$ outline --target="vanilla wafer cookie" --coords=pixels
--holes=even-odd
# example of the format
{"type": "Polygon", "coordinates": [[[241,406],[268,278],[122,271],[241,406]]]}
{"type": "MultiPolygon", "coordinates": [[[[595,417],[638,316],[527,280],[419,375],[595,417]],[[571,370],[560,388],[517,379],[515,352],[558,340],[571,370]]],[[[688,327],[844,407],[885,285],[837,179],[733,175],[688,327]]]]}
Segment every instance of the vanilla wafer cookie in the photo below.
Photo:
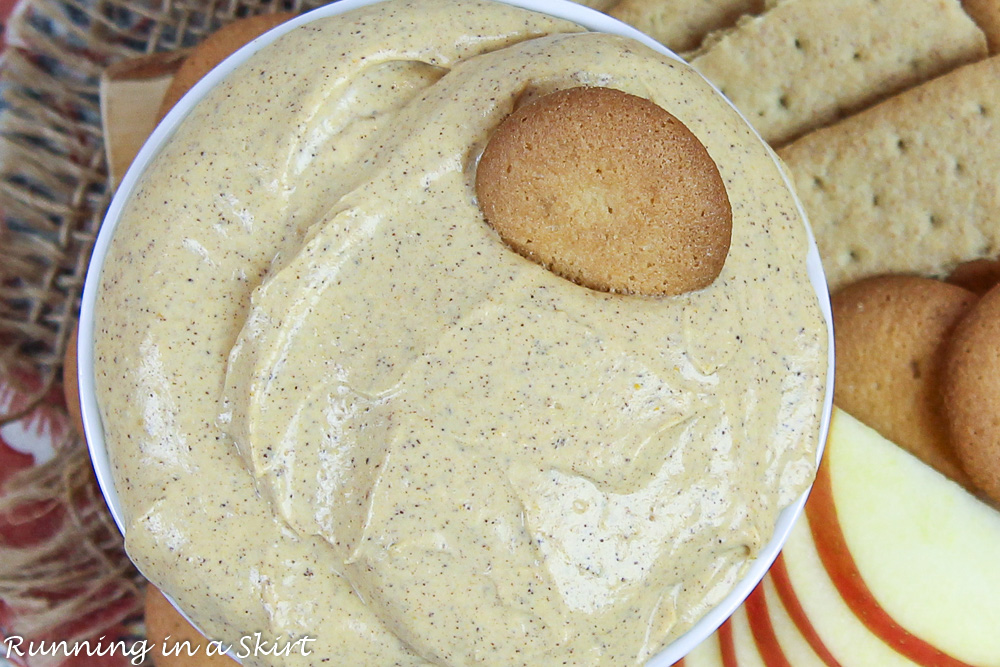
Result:
{"type": "Polygon", "coordinates": [[[984,259],[971,260],[958,265],[947,278],[947,282],[961,287],[981,296],[1000,283],[1000,259],[984,259]]]}
{"type": "Polygon", "coordinates": [[[996,503],[1000,504],[1000,398],[1000,285],[986,293],[957,324],[946,351],[943,388],[944,400],[950,433],[958,457],[974,483],[996,503]]]}
{"type": "Polygon", "coordinates": [[[833,288],[868,276],[886,273],[912,273],[938,277],[946,276],[957,264],[974,259],[996,257],[1000,248],[1000,106],[1000,57],[994,57],[962,68],[887,101],[867,111],[810,134],[779,151],[791,173],[817,239],[828,280],[833,288]]]}
{"type": "Polygon", "coordinates": [[[218,643],[214,646],[180,614],[156,587],[148,583],[145,598],[145,621],[147,633],[147,639],[153,647],[153,664],[157,667],[236,667],[237,663],[226,655],[222,654],[218,643]]]}
{"type": "Polygon", "coordinates": [[[769,142],[779,145],[958,66],[986,57],[986,42],[983,34],[956,0],[841,0],[833,12],[826,0],[797,0],[776,4],[766,12],[722,36],[690,63],[724,92],[769,142]]]}
{"type": "Polygon", "coordinates": [[[956,324],[976,301],[976,295],[960,287],[935,280],[912,276],[893,275],[872,277],[852,284],[834,293],[832,299],[837,357],[834,403],[943,474],[965,486],[971,486],[949,438],[941,389],[946,343],[956,324]]]}
{"type": "Polygon", "coordinates": [[[675,295],[711,285],[724,266],[731,240],[732,212],[725,184],[707,149],[681,121],[653,102],[615,89],[595,87],[580,87],[553,92],[515,110],[493,133],[478,165],[475,190],[486,218],[507,244],[524,256],[577,283],[602,291],[650,295],[675,295]]]}
{"type": "Polygon", "coordinates": [[[79,437],[85,437],[80,400],[79,385],[77,376],[78,372],[78,358],[77,354],[78,340],[78,326],[73,327],[64,357],[63,376],[62,377],[65,403],[72,423],[79,437]]]}
{"type": "Polygon", "coordinates": [[[210,35],[189,54],[175,75],[162,101],[159,114],[162,119],[188,90],[216,66],[238,49],[260,35],[294,17],[295,13],[285,12],[257,15],[243,18],[228,24],[210,35]]]}
{"type": "Polygon", "coordinates": [[[983,31],[986,37],[990,53],[1000,52],[1000,0],[962,0],[963,7],[983,31]]]}

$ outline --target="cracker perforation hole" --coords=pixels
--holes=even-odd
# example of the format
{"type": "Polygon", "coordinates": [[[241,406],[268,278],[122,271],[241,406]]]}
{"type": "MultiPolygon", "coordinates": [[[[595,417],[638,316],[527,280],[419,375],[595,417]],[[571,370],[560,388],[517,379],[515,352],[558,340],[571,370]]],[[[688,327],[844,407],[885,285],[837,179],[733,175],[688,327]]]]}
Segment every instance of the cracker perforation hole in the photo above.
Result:
{"type": "Polygon", "coordinates": [[[860,259],[859,253],[857,249],[849,249],[841,254],[840,259],[841,265],[846,265],[853,264],[857,263],[860,259]]]}

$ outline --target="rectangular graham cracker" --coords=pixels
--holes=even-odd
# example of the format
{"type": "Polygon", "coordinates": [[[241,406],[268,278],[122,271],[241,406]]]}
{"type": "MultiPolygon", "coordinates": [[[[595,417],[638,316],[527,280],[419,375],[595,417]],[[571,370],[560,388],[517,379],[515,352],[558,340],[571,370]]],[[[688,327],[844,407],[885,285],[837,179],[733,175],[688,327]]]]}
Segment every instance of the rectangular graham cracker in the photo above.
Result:
{"type": "Polygon", "coordinates": [[[691,64],[726,93],[767,141],[779,145],[956,67],[987,56],[985,37],[957,0],[840,0],[833,7],[828,0],[787,0],[774,5],[760,16],[743,22],[694,58],[691,64]]]}
{"type": "Polygon", "coordinates": [[[780,151],[811,222],[830,285],[835,288],[868,276],[886,273],[907,273],[941,277],[962,261],[998,256],[1000,247],[1000,55],[957,70],[890,99],[866,111],[804,137],[780,151]]]}
{"type": "Polygon", "coordinates": [[[679,52],[687,51],[698,47],[704,37],[711,32],[728,28],[735,24],[741,16],[762,12],[765,5],[765,0],[620,0],[610,9],[609,14],[651,36],[672,50],[679,52]]]}
{"type": "Polygon", "coordinates": [[[962,0],[963,7],[985,34],[991,55],[1000,51],[1000,0],[962,0]]]}

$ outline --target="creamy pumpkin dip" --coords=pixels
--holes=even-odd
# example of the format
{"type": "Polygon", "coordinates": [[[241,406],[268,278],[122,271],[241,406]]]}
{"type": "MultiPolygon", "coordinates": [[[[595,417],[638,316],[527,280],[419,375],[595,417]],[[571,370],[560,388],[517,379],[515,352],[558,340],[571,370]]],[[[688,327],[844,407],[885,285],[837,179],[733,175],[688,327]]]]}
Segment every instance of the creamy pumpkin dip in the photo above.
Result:
{"type": "Polygon", "coordinates": [[[416,665],[628,665],[641,663],[689,627],[728,592],[772,533],[777,513],[805,489],[813,477],[826,365],[826,329],[806,273],[806,234],[797,207],[768,150],[729,106],[689,68],[621,37],[582,32],[574,25],[502,5],[470,1],[418,0],[377,5],[298,27],[252,57],[196,106],[152,164],[129,199],[101,275],[96,331],[98,398],[125,518],[127,549],[142,571],[176,600],[207,635],[234,643],[255,631],[272,640],[311,637],[309,655],[247,657],[248,664],[416,665]],[[687,124],[719,165],[733,208],[733,242],[723,273],[709,288],[677,297],[655,298],[599,293],[564,280],[509,250],[486,223],[474,197],[475,164],[491,131],[526,94],[597,84],[651,99],[687,124]]]}

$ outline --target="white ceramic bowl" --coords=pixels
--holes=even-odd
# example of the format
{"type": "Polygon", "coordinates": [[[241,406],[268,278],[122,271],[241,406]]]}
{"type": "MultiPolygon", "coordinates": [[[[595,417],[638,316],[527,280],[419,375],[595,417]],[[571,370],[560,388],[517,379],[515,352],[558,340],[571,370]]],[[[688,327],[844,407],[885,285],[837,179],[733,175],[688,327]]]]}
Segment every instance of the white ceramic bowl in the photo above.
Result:
{"type": "MultiPolygon", "coordinates": [[[[339,14],[381,0],[340,0],[286,22],[244,46],[213,70],[182,98],[149,137],[123,179],[112,201],[96,242],[85,284],[81,308],[78,351],[78,368],[82,414],[90,453],[98,480],[110,510],[120,530],[124,532],[119,499],[115,487],[96,397],[93,350],[94,338],[94,308],[101,269],[125,204],[141,175],[184,118],[203,97],[228,74],[253,54],[287,32],[303,24],[322,18],[339,14]]],[[[648,667],[666,667],[676,662],[715,631],[742,603],[762,578],[777,556],[802,510],[808,494],[808,489],[798,500],[781,512],[773,535],[733,590],[683,635],[670,644],[648,662],[648,667]]],[[[678,56],[648,36],[609,16],[566,0],[497,0],[516,6],[572,21],[590,30],[630,37],[670,57],[680,60],[678,56]]],[[[827,388],[823,406],[817,462],[821,456],[828,431],[832,406],[834,366],[832,316],[826,282],[813,236],[807,225],[809,244],[807,260],[809,274],[827,324],[829,354],[827,388]]]]}

